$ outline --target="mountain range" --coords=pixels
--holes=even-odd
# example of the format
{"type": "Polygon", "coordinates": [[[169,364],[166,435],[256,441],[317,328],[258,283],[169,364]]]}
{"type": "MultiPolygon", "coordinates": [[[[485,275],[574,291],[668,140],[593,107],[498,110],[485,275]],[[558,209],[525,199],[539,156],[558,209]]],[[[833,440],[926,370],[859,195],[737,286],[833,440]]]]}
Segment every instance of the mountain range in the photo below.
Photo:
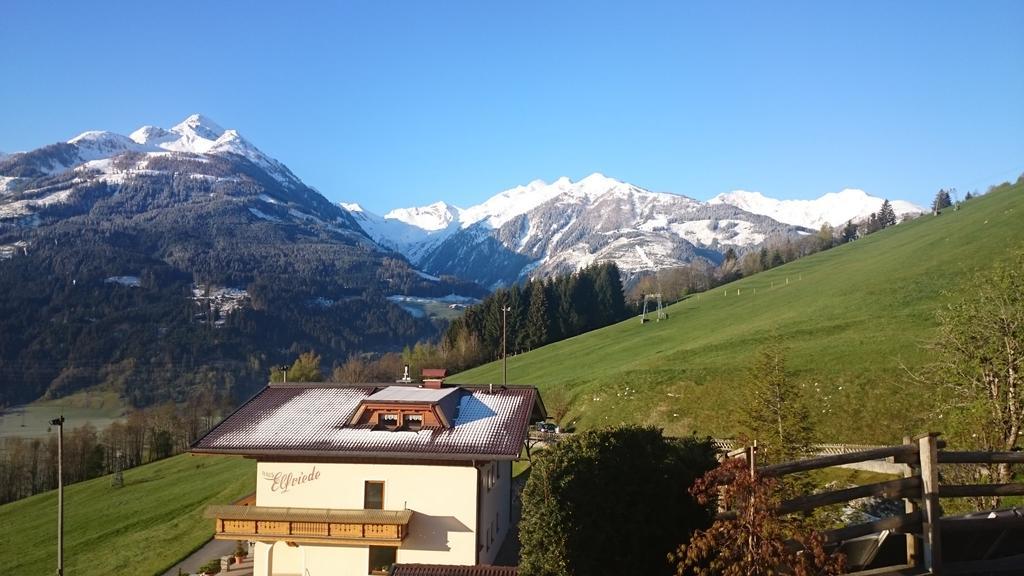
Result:
{"type": "Polygon", "coordinates": [[[729,248],[739,253],[813,233],[819,222],[839,223],[877,209],[881,200],[853,190],[809,202],[774,201],[754,193],[729,193],[705,203],[679,194],[652,191],[596,173],[580,180],[535,181],[502,192],[468,209],[442,202],[375,215],[354,204],[336,205],[238,133],[200,115],[192,115],[169,129],[146,125],[128,135],[95,130],[34,150],[0,156],[0,322],[0,406],[103,384],[115,386],[134,404],[181,398],[198,383],[245,393],[264,383],[268,368],[307,350],[320,351],[327,366],[360,352],[392,350],[438,333],[441,325],[410,313],[394,303],[399,297],[482,297],[492,288],[525,279],[567,273],[597,261],[614,260],[627,276],[701,260],[717,264],[729,248]]]}
{"type": "MultiPolygon", "coordinates": [[[[537,276],[549,276],[571,272],[596,261],[614,260],[627,275],[679,266],[700,258],[717,265],[727,249],[743,252],[768,242],[796,238],[818,230],[824,223],[837,227],[849,221],[861,221],[880,208],[884,200],[855,189],[826,194],[816,200],[775,200],[754,192],[737,191],[719,195],[706,202],[673,193],[655,192],[596,173],[576,182],[564,177],[550,183],[539,180],[501,192],[482,203],[463,209],[442,201],[421,207],[395,209],[380,217],[355,204],[342,204],[375,242],[399,252],[424,271],[436,275],[450,274],[494,287],[537,276]]],[[[892,206],[901,219],[921,213],[922,209],[908,202],[894,201],[892,206]]]]}

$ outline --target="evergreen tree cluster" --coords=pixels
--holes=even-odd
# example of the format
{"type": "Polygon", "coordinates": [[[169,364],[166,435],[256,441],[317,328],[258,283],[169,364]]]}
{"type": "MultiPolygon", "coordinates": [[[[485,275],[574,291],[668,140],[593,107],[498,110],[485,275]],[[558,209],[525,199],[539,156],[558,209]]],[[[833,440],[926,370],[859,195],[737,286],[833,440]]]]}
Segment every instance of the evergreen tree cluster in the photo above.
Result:
{"type": "Polygon", "coordinates": [[[538,279],[497,291],[477,305],[469,307],[464,315],[450,324],[444,336],[445,343],[453,349],[472,341],[478,342],[482,362],[502,357],[502,323],[505,316],[507,334],[506,351],[510,354],[526,351],[623,320],[628,316],[619,269],[612,261],[592,265],[573,274],[545,280],[538,279]]]}
{"type": "Polygon", "coordinates": [[[868,218],[861,226],[860,231],[861,236],[867,235],[898,224],[898,219],[889,200],[885,199],[878,212],[870,214],[868,218]]]}
{"type": "Polygon", "coordinates": [[[934,200],[933,199],[932,210],[933,214],[937,214],[942,210],[951,206],[952,206],[951,192],[941,188],[937,193],[934,200]]]}

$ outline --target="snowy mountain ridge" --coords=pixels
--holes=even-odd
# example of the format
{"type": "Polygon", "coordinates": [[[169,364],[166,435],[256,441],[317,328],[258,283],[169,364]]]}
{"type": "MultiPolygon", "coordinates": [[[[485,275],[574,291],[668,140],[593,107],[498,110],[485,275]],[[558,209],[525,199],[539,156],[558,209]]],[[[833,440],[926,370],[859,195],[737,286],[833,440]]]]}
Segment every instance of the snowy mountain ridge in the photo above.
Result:
{"type": "Polygon", "coordinates": [[[169,152],[200,155],[215,154],[239,154],[261,167],[281,184],[292,188],[301,185],[301,181],[282,164],[266,155],[232,128],[226,130],[210,119],[200,114],[193,114],[169,130],[149,125],[141,127],[127,136],[108,131],[86,131],[70,139],[65,143],[74,147],[74,154],[46,166],[44,171],[55,174],[82,163],[106,159],[128,152],[147,154],[156,154],[169,152]]]}
{"type": "MultiPolygon", "coordinates": [[[[738,207],[753,213],[765,215],[781,222],[816,229],[827,223],[833,227],[839,227],[850,221],[858,222],[864,220],[880,209],[884,199],[870,195],[863,190],[846,188],[839,192],[831,192],[811,200],[783,200],[767,197],[758,192],[738,190],[717,195],[708,201],[713,204],[727,204],[738,207]]],[[[923,208],[906,201],[896,200],[891,202],[894,211],[900,219],[925,212],[923,208]]]]}
{"type": "Polygon", "coordinates": [[[526,276],[542,276],[570,272],[597,261],[613,260],[628,274],[681,265],[694,260],[717,261],[728,247],[747,249],[773,236],[795,236],[805,231],[729,205],[713,205],[675,194],[651,191],[596,173],[575,182],[565,176],[550,183],[538,180],[498,193],[478,205],[462,209],[440,201],[426,207],[398,209],[379,216],[352,205],[343,205],[376,242],[401,252],[422,270],[435,275],[453,274],[490,286],[506,284],[526,276]]]}

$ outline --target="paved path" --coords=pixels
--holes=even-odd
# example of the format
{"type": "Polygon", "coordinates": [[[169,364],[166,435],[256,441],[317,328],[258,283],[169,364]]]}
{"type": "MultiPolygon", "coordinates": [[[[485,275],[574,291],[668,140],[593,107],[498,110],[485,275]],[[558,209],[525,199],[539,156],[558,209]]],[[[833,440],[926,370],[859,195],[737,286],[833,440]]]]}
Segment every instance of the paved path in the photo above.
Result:
{"type": "MultiPolygon", "coordinates": [[[[199,568],[204,565],[212,559],[232,554],[235,548],[235,541],[219,540],[211,539],[201,548],[172,567],[162,576],[178,576],[180,567],[181,574],[190,574],[198,572],[199,568]]],[[[251,558],[247,558],[237,569],[234,564],[226,574],[238,576],[251,576],[253,572],[253,562],[251,558]]]]}

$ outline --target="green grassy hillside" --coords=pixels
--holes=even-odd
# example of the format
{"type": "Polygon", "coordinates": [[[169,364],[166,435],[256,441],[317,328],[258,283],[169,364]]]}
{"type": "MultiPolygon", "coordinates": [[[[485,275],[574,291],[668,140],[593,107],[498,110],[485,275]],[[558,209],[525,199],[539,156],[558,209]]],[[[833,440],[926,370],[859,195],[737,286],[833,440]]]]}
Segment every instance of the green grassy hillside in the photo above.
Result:
{"type": "MultiPolygon", "coordinates": [[[[212,521],[201,516],[206,505],[228,503],[254,491],[255,462],[239,458],[181,455],[175,457],[125,471],[123,488],[111,488],[109,476],[72,485],[65,489],[65,573],[78,576],[120,574],[148,575],[162,572],[210,538],[213,532],[212,521]]],[[[56,567],[56,490],[0,506],[0,563],[5,574],[34,575],[53,574],[56,567]]]]}
{"type": "MultiPolygon", "coordinates": [[[[927,419],[930,391],[910,383],[903,366],[918,367],[927,359],[920,344],[933,336],[936,312],[966,278],[1024,244],[1024,185],[1004,186],[938,216],[928,216],[690,298],[667,308],[669,320],[641,325],[636,318],[508,359],[510,383],[538,384],[550,412],[567,404],[568,412],[561,423],[589,427],[626,422],[655,424],[674,434],[697,433],[729,436],[741,431],[739,409],[744,401],[746,370],[759,346],[774,338],[787,345],[790,372],[807,390],[824,436],[837,441],[878,442],[897,440],[904,434],[942,426],[927,419]]],[[[497,362],[455,375],[451,382],[482,383],[501,382],[501,365],[497,362]]]]}

